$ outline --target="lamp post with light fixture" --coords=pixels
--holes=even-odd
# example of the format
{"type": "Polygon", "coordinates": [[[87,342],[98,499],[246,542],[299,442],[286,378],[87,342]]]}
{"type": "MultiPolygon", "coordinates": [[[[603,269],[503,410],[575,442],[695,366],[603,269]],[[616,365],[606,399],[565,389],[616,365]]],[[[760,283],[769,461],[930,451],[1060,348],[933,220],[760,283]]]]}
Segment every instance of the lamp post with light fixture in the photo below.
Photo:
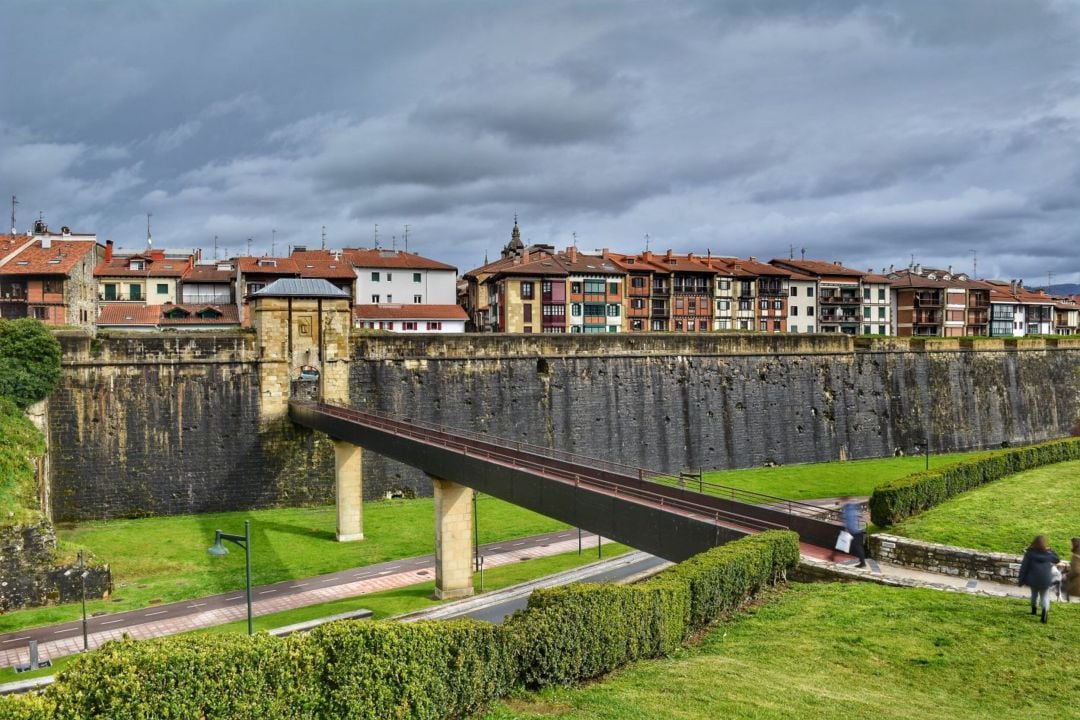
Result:
{"type": "Polygon", "coordinates": [[[68,569],[63,573],[65,577],[70,577],[73,573],[78,572],[81,586],[82,626],[82,630],[84,651],[88,651],[88,627],[86,605],[86,588],[85,581],[89,573],[85,566],[83,552],[79,550],[78,557],[78,567],[68,569]]]}
{"type": "Polygon", "coordinates": [[[237,535],[225,533],[220,529],[216,531],[214,544],[207,550],[210,555],[216,557],[222,557],[228,554],[228,549],[224,546],[223,541],[230,541],[245,548],[246,578],[247,627],[249,636],[253,634],[252,591],[251,570],[250,535],[250,520],[245,520],[245,535],[237,535]]]}

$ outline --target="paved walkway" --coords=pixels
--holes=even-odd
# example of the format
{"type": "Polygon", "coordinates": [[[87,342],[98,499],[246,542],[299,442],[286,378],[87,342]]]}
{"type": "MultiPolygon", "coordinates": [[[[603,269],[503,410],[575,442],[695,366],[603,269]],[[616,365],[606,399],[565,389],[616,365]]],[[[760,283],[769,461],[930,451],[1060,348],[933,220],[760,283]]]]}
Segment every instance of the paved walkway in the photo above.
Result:
{"type": "MultiPolygon", "coordinates": [[[[253,588],[253,614],[257,616],[418,584],[434,579],[434,555],[427,555],[382,563],[308,578],[287,581],[253,588]]],[[[201,598],[125,612],[88,618],[88,645],[92,650],[106,642],[127,635],[137,640],[179,633],[246,619],[245,591],[241,590],[201,598]]],[[[0,667],[8,667],[29,662],[28,641],[38,640],[40,659],[53,659],[80,652],[83,647],[81,620],[57,625],[41,627],[0,635],[0,667]]],[[[578,549],[578,534],[576,529],[482,545],[480,549],[486,569],[531,559],[571,552],[578,549]]],[[[595,535],[582,532],[582,541],[586,552],[596,552],[597,540],[595,535]]]]}

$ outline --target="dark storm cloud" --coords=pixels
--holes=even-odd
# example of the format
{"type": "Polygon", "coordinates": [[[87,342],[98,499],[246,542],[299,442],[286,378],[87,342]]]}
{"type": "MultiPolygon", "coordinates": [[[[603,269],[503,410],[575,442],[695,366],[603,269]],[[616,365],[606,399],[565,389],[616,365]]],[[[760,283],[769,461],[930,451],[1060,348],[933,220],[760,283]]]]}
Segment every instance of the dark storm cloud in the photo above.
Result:
{"type": "Polygon", "coordinates": [[[40,209],[55,223],[92,230],[133,246],[144,236],[145,212],[153,212],[159,242],[176,248],[212,244],[269,251],[272,229],[279,245],[316,241],[324,224],[334,246],[370,243],[375,222],[384,238],[410,223],[410,246],[468,268],[505,243],[514,212],[530,240],[566,245],[576,231],[580,246],[638,250],[646,232],[656,247],[772,257],[796,251],[876,269],[909,262],[963,266],[977,249],[981,274],[1080,279],[1080,41],[1080,7],[1048,0],[763,2],[556,2],[264,3],[185,2],[9,3],[0,63],[6,102],[0,114],[0,190],[20,195],[23,226],[40,209]]]}

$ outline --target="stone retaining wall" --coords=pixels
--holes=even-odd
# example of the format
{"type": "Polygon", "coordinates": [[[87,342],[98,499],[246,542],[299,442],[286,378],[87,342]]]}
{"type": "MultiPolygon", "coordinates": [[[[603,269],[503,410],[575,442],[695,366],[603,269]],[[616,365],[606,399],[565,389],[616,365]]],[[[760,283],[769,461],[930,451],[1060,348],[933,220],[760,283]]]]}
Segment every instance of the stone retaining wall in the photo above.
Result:
{"type": "Polygon", "coordinates": [[[888,534],[874,534],[869,537],[870,555],[881,561],[949,575],[1004,582],[1017,581],[1021,560],[1020,556],[931,543],[888,534]]]}
{"type": "MultiPolygon", "coordinates": [[[[71,602],[81,600],[81,583],[77,572],[68,576],[64,574],[72,565],[56,565],[56,539],[51,523],[43,518],[37,522],[18,525],[0,526],[0,612],[45,605],[54,602],[71,602]]],[[[101,598],[111,587],[111,575],[109,567],[90,563],[87,568],[86,598],[101,598]]]]}

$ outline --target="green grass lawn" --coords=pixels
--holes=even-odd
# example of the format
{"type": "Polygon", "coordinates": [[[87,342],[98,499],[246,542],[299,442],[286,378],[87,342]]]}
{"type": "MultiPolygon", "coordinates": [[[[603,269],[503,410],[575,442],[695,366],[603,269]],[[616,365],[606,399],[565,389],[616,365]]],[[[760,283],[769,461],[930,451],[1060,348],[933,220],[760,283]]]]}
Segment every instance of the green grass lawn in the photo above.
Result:
{"type": "MultiPolygon", "coordinates": [[[[233,590],[244,586],[244,553],[234,545],[226,558],[214,558],[206,554],[216,529],[241,534],[245,518],[252,521],[252,552],[253,584],[260,585],[434,552],[434,514],[432,498],[364,503],[365,540],[351,543],[335,542],[336,513],[333,507],[268,510],[85,523],[57,530],[62,544],[86,546],[101,560],[112,565],[115,588],[113,599],[88,602],[88,612],[117,612],[146,606],[153,601],[169,602],[233,590]]],[[[564,529],[567,525],[485,495],[478,500],[478,525],[481,544],[564,529]]],[[[76,619],[81,612],[77,603],[19,611],[0,615],[0,632],[76,619]]]]}
{"type": "MultiPolygon", "coordinates": [[[[906,456],[838,462],[803,464],[709,472],[704,474],[705,481],[794,500],[855,496],[869,496],[878,484],[925,470],[925,456],[906,456]]],[[[983,454],[976,452],[932,455],[930,461],[931,469],[983,454]]]]}
{"type": "Polygon", "coordinates": [[[869,584],[795,585],[764,604],[711,632],[700,645],[669,659],[641,662],[586,687],[552,689],[507,700],[486,715],[487,720],[539,717],[582,720],[754,718],[910,718],[950,720],[996,718],[1080,718],[1080,675],[1076,671],[1075,649],[1080,645],[1080,604],[1054,606],[1048,626],[1027,614],[1026,602],[917,589],[891,588],[869,584]]]}
{"type": "MultiPolygon", "coordinates": [[[[445,601],[434,600],[434,580],[424,583],[255,617],[252,625],[259,632],[364,608],[372,610],[374,619],[381,619],[438,605],[445,601]]],[[[581,555],[576,552],[528,560],[487,570],[484,574],[484,590],[488,592],[588,564],[598,559],[595,548],[586,548],[581,555]]],[[[0,683],[33,678],[53,674],[62,670],[75,656],[56,659],[52,668],[18,674],[11,668],[0,669],[0,683]]],[[[202,634],[246,633],[246,619],[192,632],[202,634]]],[[[603,558],[612,558],[630,551],[630,547],[616,543],[608,543],[603,546],[603,558]]],[[[474,588],[480,593],[480,577],[478,573],[474,575],[474,588]]]]}
{"type": "Polygon", "coordinates": [[[889,529],[892,533],[934,542],[986,550],[1021,554],[1037,533],[1046,535],[1052,547],[1064,558],[1069,554],[1070,538],[1080,535],[1080,460],[1042,467],[1002,479],[957,496],[942,504],[889,529]]]}

